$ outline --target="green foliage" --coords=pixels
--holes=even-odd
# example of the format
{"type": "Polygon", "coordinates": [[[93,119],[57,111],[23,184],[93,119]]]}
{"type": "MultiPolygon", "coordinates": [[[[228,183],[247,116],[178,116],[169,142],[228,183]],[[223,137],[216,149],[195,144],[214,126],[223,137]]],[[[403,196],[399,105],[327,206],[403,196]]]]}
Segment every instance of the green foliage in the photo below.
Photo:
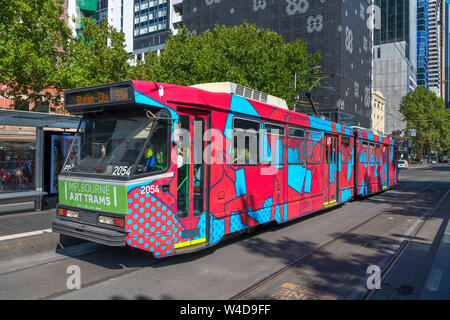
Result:
{"type": "Polygon", "coordinates": [[[60,94],[64,89],[97,85],[131,79],[165,82],[183,85],[190,85],[208,82],[230,81],[286,99],[289,105],[293,105],[299,90],[306,90],[313,82],[311,75],[320,58],[320,52],[313,55],[308,54],[306,44],[300,40],[288,43],[278,34],[269,30],[258,29],[256,25],[245,24],[235,27],[216,26],[213,31],[207,31],[197,36],[190,36],[184,27],[179,34],[172,36],[159,57],[153,51],[147,54],[144,62],[140,62],[134,66],[129,65],[130,57],[125,49],[124,34],[116,30],[103,19],[98,25],[91,18],[84,18],[80,21],[83,26],[83,35],[74,37],[66,22],[61,17],[63,0],[0,0],[0,83],[8,85],[0,91],[0,95],[18,101],[17,107],[24,108],[31,102],[41,106],[50,103],[59,105],[62,98],[60,94]],[[299,74],[297,90],[293,89],[295,73],[299,74]]]}
{"type": "Polygon", "coordinates": [[[64,20],[60,19],[63,10],[62,5],[64,0],[0,0],[0,83],[6,86],[0,90],[0,95],[5,97],[26,102],[33,101],[39,104],[51,102],[57,103],[60,99],[60,95],[50,92],[43,92],[43,90],[51,88],[59,88],[59,67],[64,58],[64,49],[70,34],[70,29],[64,20]]]}
{"type": "Polygon", "coordinates": [[[412,129],[416,131],[416,135],[413,139],[414,145],[420,155],[428,149],[439,150],[441,153],[450,148],[450,110],[445,108],[444,101],[436,96],[435,94],[425,88],[420,86],[415,91],[410,93],[402,99],[402,103],[400,107],[400,111],[403,115],[404,119],[407,123],[407,131],[412,129]]]}
{"type": "Polygon", "coordinates": [[[45,105],[51,103],[55,105],[60,105],[62,100],[62,93],[64,89],[101,84],[129,79],[129,56],[125,50],[124,39],[124,34],[117,31],[104,20],[98,25],[91,18],[82,18],[83,36],[74,37],[66,21],[61,18],[64,0],[0,0],[0,83],[6,86],[0,90],[1,96],[15,100],[17,108],[27,110],[30,102],[35,102],[35,105],[45,105]]]}
{"type": "Polygon", "coordinates": [[[61,77],[62,83],[65,88],[73,88],[97,85],[120,81],[128,79],[129,67],[128,61],[130,58],[125,49],[125,36],[107,23],[105,19],[101,20],[99,25],[92,19],[84,17],[81,21],[83,25],[83,35],[78,36],[70,39],[67,49],[64,68],[61,68],[61,77]]]}
{"type": "Polygon", "coordinates": [[[207,31],[199,35],[190,35],[185,27],[176,35],[171,37],[159,57],[152,54],[147,57],[145,63],[141,63],[132,69],[130,75],[137,79],[187,85],[212,82],[221,82],[230,81],[286,99],[288,105],[293,106],[299,90],[306,90],[314,83],[310,76],[313,71],[305,72],[316,66],[320,58],[320,52],[313,55],[308,54],[306,44],[302,40],[286,43],[283,37],[272,31],[260,29],[255,25],[244,24],[234,27],[220,26],[216,25],[213,31],[207,31]],[[299,83],[297,91],[293,88],[295,73],[300,74],[299,83]]]}

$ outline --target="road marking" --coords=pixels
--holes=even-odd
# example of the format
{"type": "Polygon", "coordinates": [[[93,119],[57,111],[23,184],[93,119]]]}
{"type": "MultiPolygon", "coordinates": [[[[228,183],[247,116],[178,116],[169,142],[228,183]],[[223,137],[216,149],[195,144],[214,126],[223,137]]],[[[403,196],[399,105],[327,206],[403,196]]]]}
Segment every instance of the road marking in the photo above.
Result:
{"type": "Polygon", "coordinates": [[[326,294],[309,288],[294,284],[290,283],[283,283],[276,292],[268,297],[269,300],[337,300],[338,296],[331,294],[326,294]]]}
{"type": "Polygon", "coordinates": [[[427,284],[427,289],[432,292],[436,292],[439,291],[440,283],[442,278],[443,272],[441,269],[435,269],[430,276],[430,277],[427,284]]]}
{"type": "Polygon", "coordinates": [[[445,244],[450,244],[450,234],[444,234],[444,236],[442,242],[445,244]]]}
{"type": "Polygon", "coordinates": [[[0,237],[0,241],[10,240],[20,238],[26,237],[43,234],[50,233],[52,232],[52,229],[44,229],[46,230],[41,230],[23,233],[10,235],[6,236],[0,237]]]}
{"type": "MultiPolygon", "coordinates": [[[[427,219],[425,218],[431,214],[432,214],[433,210],[431,207],[430,209],[426,210],[424,214],[419,218],[416,221],[410,228],[406,231],[405,236],[409,236],[413,233],[420,223],[427,219]]],[[[444,198],[447,196],[448,192],[447,192],[444,197],[444,198]]]]}

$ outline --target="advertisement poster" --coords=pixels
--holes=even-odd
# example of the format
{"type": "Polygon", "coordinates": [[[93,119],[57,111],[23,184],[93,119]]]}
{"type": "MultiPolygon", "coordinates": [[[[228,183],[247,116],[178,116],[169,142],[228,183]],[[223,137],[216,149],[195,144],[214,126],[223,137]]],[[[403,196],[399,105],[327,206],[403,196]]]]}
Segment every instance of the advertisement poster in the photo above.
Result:
{"type": "Polygon", "coordinates": [[[58,177],[63,167],[65,160],[67,156],[79,159],[79,146],[75,146],[74,150],[69,154],[70,149],[74,138],[73,136],[55,135],[51,135],[51,166],[50,173],[51,175],[50,180],[51,182],[50,191],[51,194],[58,193],[58,177]]]}
{"type": "Polygon", "coordinates": [[[59,181],[59,203],[70,206],[91,210],[109,212],[114,213],[127,214],[128,210],[127,191],[127,187],[123,185],[115,185],[104,183],[95,183],[83,181],[77,181],[73,179],[60,178],[59,181]]]}

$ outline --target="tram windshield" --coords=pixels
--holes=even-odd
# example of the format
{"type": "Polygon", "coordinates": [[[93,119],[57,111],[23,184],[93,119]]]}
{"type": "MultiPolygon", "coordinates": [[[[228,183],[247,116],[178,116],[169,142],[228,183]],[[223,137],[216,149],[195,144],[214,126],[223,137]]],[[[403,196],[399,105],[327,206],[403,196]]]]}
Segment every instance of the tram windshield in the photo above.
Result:
{"type": "Polygon", "coordinates": [[[154,118],[147,116],[145,110],[129,112],[116,112],[97,115],[85,115],[81,121],[79,128],[63,168],[63,172],[96,174],[112,176],[129,176],[134,173],[141,174],[162,171],[167,167],[168,125],[166,121],[159,121],[154,118]]]}

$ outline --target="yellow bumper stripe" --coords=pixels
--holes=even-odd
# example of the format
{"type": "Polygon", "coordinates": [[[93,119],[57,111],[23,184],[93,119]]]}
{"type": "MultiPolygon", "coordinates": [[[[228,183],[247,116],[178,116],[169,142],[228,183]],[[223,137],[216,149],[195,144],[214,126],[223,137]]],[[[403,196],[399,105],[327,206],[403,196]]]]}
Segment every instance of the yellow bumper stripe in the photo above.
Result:
{"type": "Polygon", "coordinates": [[[200,239],[189,241],[178,243],[174,245],[175,249],[180,248],[186,247],[188,246],[192,246],[197,244],[204,243],[206,242],[206,238],[201,238],[203,239],[200,239]]]}

